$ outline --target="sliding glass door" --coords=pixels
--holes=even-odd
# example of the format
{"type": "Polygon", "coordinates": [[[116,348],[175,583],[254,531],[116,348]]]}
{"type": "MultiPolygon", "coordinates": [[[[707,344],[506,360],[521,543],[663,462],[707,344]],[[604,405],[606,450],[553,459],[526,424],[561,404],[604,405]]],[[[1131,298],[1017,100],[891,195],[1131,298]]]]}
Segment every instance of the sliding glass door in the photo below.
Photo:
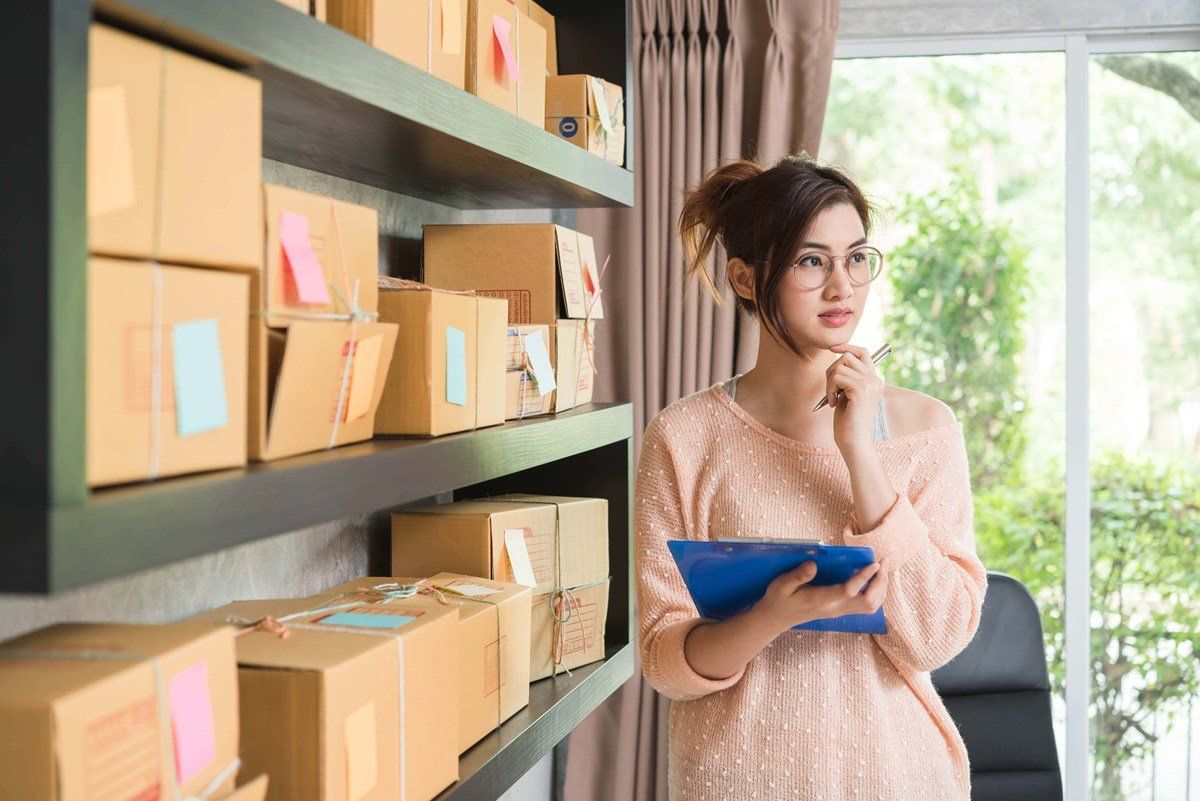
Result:
{"type": "Polygon", "coordinates": [[[1200,798],[1195,722],[1200,681],[1200,52],[1116,52],[1091,54],[1088,74],[1090,158],[1089,389],[1091,472],[1091,692],[1092,798],[1101,801],[1200,798]]]}
{"type": "Polygon", "coordinates": [[[887,381],[938,396],[954,408],[969,438],[979,551],[988,568],[1014,574],[1028,586],[1041,606],[1068,800],[1200,801],[1200,515],[1200,38],[1197,34],[1114,38],[1080,34],[839,44],[819,156],[850,168],[887,212],[876,238],[889,255],[886,280],[875,286],[857,343],[903,342],[884,370],[887,381]]]}

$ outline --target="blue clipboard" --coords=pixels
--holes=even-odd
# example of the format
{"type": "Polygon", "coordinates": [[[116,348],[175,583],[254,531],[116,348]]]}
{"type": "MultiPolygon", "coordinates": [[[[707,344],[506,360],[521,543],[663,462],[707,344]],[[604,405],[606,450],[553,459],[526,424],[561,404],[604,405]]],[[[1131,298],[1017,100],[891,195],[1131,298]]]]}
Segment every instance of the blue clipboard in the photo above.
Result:
{"type": "MultiPolygon", "coordinates": [[[[818,570],[811,584],[821,586],[843,583],[859,570],[875,562],[872,549],[868,547],[836,546],[802,542],[722,541],[674,540],[667,544],[700,615],[715,620],[723,620],[747,609],[763,596],[768,585],[774,578],[810,560],[815,562],[818,570]]],[[[855,614],[816,620],[794,626],[795,630],[828,631],[867,634],[886,634],[888,630],[883,608],[872,614],[855,614]]]]}

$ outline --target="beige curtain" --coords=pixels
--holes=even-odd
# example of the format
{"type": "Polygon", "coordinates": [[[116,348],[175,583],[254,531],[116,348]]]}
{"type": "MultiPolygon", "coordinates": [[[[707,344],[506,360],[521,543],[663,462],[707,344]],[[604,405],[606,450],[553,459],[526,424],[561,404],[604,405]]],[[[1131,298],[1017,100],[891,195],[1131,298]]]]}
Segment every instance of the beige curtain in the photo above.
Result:
{"type": "MultiPolygon", "coordinates": [[[[627,210],[586,210],[579,213],[579,228],[595,234],[598,254],[613,253],[605,279],[605,320],[597,328],[596,400],[631,400],[634,407],[635,453],[645,424],[667,404],[753,366],[757,351],[757,323],[737,313],[724,277],[723,254],[715,254],[709,267],[727,302],[718,309],[694,283],[683,292],[681,244],[673,234],[684,192],[724,160],[754,153],[763,161],[804,150],[815,157],[824,118],[838,17],[838,0],[634,0],[634,121],[635,207],[627,210]]],[[[568,801],[666,801],[666,730],[668,702],[643,681],[638,663],[634,677],[570,735],[563,797],[568,801]]]]}

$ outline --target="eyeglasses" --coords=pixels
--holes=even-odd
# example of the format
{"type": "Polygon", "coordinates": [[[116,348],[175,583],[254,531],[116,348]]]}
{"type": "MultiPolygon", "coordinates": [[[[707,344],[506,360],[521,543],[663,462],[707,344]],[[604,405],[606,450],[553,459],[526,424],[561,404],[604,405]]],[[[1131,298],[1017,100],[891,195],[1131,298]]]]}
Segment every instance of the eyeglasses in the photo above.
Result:
{"type": "Polygon", "coordinates": [[[844,266],[852,284],[861,286],[869,283],[879,276],[882,270],[884,258],[883,253],[872,246],[861,246],[842,256],[832,257],[824,253],[815,251],[800,256],[791,266],[800,284],[806,289],[817,289],[824,286],[832,275],[834,262],[840,259],[844,260],[844,266]]]}

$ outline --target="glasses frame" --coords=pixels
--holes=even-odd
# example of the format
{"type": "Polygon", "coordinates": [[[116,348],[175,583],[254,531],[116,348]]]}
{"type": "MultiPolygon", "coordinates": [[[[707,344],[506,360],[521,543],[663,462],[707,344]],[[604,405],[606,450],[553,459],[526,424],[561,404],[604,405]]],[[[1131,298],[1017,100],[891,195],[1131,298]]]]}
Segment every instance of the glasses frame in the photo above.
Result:
{"type": "MultiPolygon", "coordinates": [[[[816,290],[824,288],[828,283],[833,274],[834,270],[839,259],[843,262],[843,267],[851,284],[856,287],[869,285],[881,275],[886,261],[884,253],[878,248],[870,244],[862,244],[841,255],[829,255],[830,266],[826,271],[825,278],[820,284],[811,287],[805,286],[804,289],[816,290]],[[849,257],[864,250],[875,252],[879,256],[880,264],[879,270],[876,275],[864,282],[857,282],[852,278],[845,264],[849,257]]],[[[791,263],[788,267],[794,267],[802,260],[813,255],[827,256],[820,250],[811,250],[805,252],[791,263]]]]}

